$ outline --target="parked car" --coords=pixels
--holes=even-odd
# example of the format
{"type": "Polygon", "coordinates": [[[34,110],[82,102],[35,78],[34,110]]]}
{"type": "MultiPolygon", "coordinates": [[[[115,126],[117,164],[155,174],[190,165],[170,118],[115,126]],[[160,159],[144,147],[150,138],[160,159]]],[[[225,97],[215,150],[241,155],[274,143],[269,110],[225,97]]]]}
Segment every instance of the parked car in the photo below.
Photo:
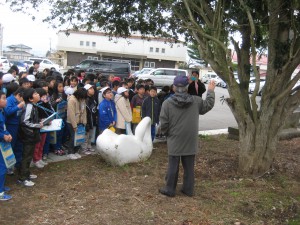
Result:
{"type": "Polygon", "coordinates": [[[206,73],[206,74],[202,76],[201,81],[204,83],[209,83],[211,79],[216,79],[218,77],[216,73],[206,73]]]}
{"type": "MultiPolygon", "coordinates": [[[[256,82],[256,78],[250,78],[249,85],[249,93],[253,93],[255,88],[256,82]]],[[[260,97],[262,94],[262,88],[264,87],[265,83],[266,80],[264,78],[260,78],[260,82],[258,94],[260,97]]]]}
{"type": "Polygon", "coordinates": [[[142,70],[138,71],[136,71],[133,75],[133,77],[136,77],[141,74],[146,74],[153,70],[154,69],[156,68],[143,68],[142,70]]]}
{"type": "Polygon", "coordinates": [[[33,62],[35,61],[28,60],[24,60],[23,63],[26,64],[27,68],[27,71],[32,65],[33,67],[33,62]]]}
{"type": "Polygon", "coordinates": [[[181,75],[188,76],[188,71],[186,70],[170,68],[159,68],[152,70],[148,73],[142,74],[137,75],[139,81],[139,79],[141,79],[145,80],[146,79],[151,79],[153,80],[155,85],[160,87],[165,86],[169,86],[174,83],[173,82],[175,77],[181,75]]]}
{"type": "Polygon", "coordinates": [[[216,85],[217,86],[221,86],[221,82],[223,81],[218,75],[217,77],[211,79],[212,81],[213,79],[215,83],[216,85]]]}
{"type": "Polygon", "coordinates": [[[227,83],[224,81],[222,79],[219,86],[223,88],[227,88],[227,83]]]}
{"type": "Polygon", "coordinates": [[[10,69],[11,65],[8,59],[0,59],[0,72],[7,73],[8,70],[10,69]]]}
{"type": "Polygon", "coordinates": [[[43,58],[29,58],[30,61],[38,61],[40,64],[40,66],[38,70],[41,72],[46,68],[50,69],[54,68],[56,71],[60,71],[60,69],[59,65],[52,62],[51,60],[43,58]]]}
{"type": "Polygon", "coordinates": [[[12,65],[16,65],[18,67],[19,71],[19,72],[23,72],[27,71],[28,67],[27,69],[27,64],[23,63],[25,62],[17,61],[11,61],[11,62],[12,65]]]}
{"type": "Polygon", "coordinates": [[[81,62],[73,68],[77,74],[80,70],[85,70],[87,75],[92,73],[94,74],[98,72],[105,76],[112,74],[121,78],[125,77],[129,77],[131,72],[130,67],[131,69],[130,63],[124,62],[109,61],[97,60],[84,60],[81,62]]]}

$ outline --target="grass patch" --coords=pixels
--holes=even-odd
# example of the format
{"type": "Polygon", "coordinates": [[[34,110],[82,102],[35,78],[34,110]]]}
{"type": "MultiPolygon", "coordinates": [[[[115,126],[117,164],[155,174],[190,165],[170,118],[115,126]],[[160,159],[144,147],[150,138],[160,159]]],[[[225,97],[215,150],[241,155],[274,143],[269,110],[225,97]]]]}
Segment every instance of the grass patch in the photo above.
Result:
{"type": "Polygon", "coordinates": [[[195,173],[195,196],[191,198],[185,196],[180,192],[183,174],[180,167],[176,198],[168,198],[159,194],[157,189],[165,185],[164,179],[168,165],[167,148],[166,143],[157,143],[152,155],[148,161],[119,167],[113,167],[109,165],[98,155],[90,155],[74,161],[69,160],[55,163],[51,163],[42,170],[32,169],[32,172],[38,175],[35,186],[31,188],[24,188],[16,184],[17,177],[7,177],[7,184],[11,189],[12,200],[7,202],[0,202],[0,224],[121,224],[186,224],[190,225],[203,224],[233,224],[238,221],[242,224],[258,224],[291,225],[300,224],[300,198],[300,139],[280,142],[274,168],[274,173],[258,179],[246,178],[240,179],[237,173],[239,144],[237,141],[228,140],[225,135],[200,137],[200,153],[196,156],[195,173]]]}

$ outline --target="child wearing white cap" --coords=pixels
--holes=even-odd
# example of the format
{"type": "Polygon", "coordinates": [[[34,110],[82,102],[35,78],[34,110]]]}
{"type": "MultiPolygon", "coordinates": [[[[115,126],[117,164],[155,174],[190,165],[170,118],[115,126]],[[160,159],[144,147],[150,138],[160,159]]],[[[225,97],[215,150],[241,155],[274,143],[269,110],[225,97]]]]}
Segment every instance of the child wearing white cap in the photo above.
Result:
{"type": "Polygon", "coordinates": [[[117,128],[116,133],[121,134],[126,134],[126,131],[125,122],[130,123],[132,120],[132,113],[129,100],[129,90],[123,87],[119,87],[117,91],[117,95],[116,95],[114,100],[116,105],[117,114],[117,118],[116,127],[117,128]]]}
{"type": "Polygon", "coordinates": [[[95,151],[92,147],[91,143],[95,143],[95,140],[91,140],[96,138],[97,117],[98,114],[97,103],[94,96],[95,94],[95,88],[90,84],[86,84],[84,87],[87,91],[86,108],[87,116],[86,133],[86,141],[84,144],[83,149],[85,153],[86,154],[90,154],[95,151]]]}

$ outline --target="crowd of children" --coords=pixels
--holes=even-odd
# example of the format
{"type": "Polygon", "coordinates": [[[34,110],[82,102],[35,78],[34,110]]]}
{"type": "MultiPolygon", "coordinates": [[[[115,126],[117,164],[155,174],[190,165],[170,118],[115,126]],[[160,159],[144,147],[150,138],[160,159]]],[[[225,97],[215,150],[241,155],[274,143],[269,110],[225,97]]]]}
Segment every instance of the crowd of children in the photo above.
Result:
{"type": "Polygon", "coordinates": [[[4,186],[5,174],[18,174],[18,183],[27,187],[34,186],[33,180],[38,177],[30,172],[30,165],[41,169],[47,165],[47,158],[50,151],[58,155],[66,155],[73,160],[81,158],[81,154],[90,154],[95,150],[91,147],[95,142],[96,137],[108,127],[120,134],[126,134],[131,126],[133,131],[142,118],[148,116],[152,119],[152,141],[155,136],[155,127],[159,122],[159,115],[162,102],[172,94],[172,88],[164,88],[159,100],[157,96],[157,90],[152,80],[140,80],[136,83],[133,78],[122,79],[111,74],[108,78],[99,74],[86,74],[84,70],[76,74],[72,69],[62,75],[54,70],[46,70],[42,73],[38,72],[38,63],[35,62],[33,67],[27,72],[20,73],[15,65],[5,74],[0,74],[0,142],[10,143],[16,159],[15,168],[7,170],[4,157],[0,154],[0,200],[8,200],[12,197],[8,194],[9,188],[4,186]],[[43,120],[56,112],[63,121],[62,129],[55,132],[43,132],[43,120]],[[85,143],[77,145],[76,140],[77,133],[83,126],[85,130],[85,143]],[[132,126],[125,125],[130,123],[132,126]]]}

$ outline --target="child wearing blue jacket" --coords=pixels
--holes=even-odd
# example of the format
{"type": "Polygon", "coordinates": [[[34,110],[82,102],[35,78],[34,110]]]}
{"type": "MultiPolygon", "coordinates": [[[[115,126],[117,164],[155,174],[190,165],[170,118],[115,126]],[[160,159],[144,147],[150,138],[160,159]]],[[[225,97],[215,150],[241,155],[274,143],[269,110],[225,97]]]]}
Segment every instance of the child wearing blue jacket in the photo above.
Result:
{"type": "Polygon", "coordinates": [[[7,104],[5,108],[4,109],[6,120],[6,125],[7,131],[11,134],[12,138],[11,146],[14,153],[16,159],[16,163],[15,167],[19,169],[22,157],[22,144],[18,137],[18,133],[21,114],[25,104],[23,100],[23,94],[25,89],[23,88],[19,88],[16,90],[14,90],[13,94],[10,95],[7,99],[7,104]]]}
{"type": "Polygon", "coordinates": [[[117,113],[114,101],[112,100],[113,98],[113,94],[111,89],[107,87],[106,87],[101,90],[104,99],[103,100],[100,104],[98,109],[99,113],[99,123],[100,133],[101,133],[106,129],[112,126],[115,126],[117,119],[117,113]]]}
{"type": "MultiPolygon", "coordinates": [[[[10,142],[12,141],[12,137],[6,129],[5,122],[5,118],[3,114],[3,108],[5,108],[7,102],[5,93],[2,91],[0,91],[0,141],[3,142],[10,142]]],[[[4,186],[5,182],[5,178],[7,170],[2,154],[0,154],[0,200],[3,201],[10,200],[12,197],[10,195],[6,194],[6,191],[10,191],[8,190],[10,189],[4,186]]]]}

